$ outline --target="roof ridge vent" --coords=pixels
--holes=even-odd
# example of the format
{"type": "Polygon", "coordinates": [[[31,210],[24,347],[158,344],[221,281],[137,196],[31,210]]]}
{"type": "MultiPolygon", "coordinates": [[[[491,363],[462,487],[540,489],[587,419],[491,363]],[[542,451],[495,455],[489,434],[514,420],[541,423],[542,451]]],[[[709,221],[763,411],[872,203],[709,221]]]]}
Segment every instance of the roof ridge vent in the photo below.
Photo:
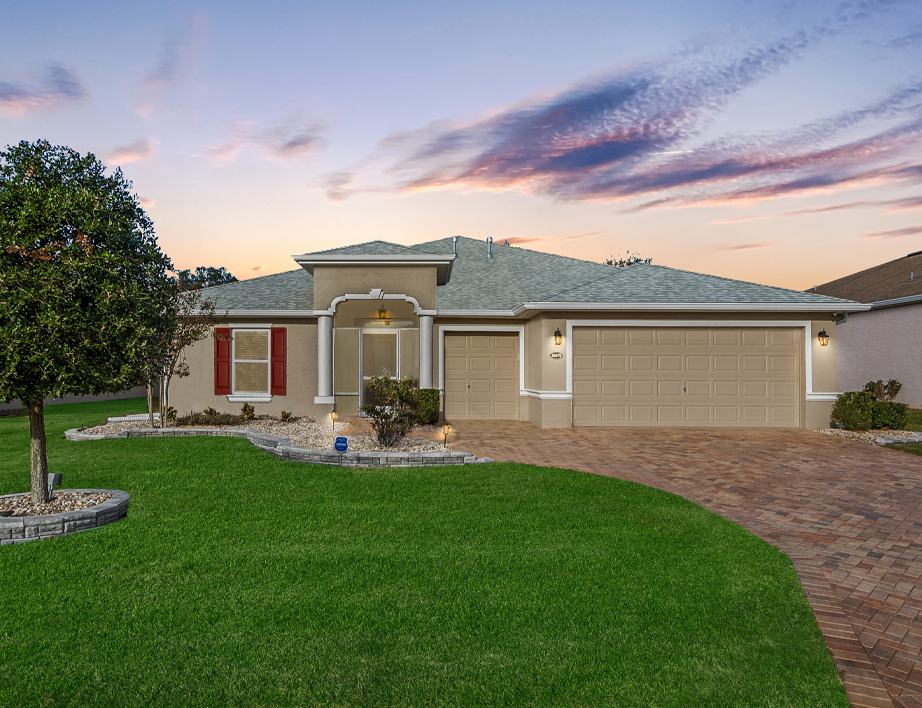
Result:
{"type": "Polygon", "coordinates": [[[493,259],[492,247],[493,243],[493,238],[488,236],[486,240],[487,242],[487,259],[493,259]]]}

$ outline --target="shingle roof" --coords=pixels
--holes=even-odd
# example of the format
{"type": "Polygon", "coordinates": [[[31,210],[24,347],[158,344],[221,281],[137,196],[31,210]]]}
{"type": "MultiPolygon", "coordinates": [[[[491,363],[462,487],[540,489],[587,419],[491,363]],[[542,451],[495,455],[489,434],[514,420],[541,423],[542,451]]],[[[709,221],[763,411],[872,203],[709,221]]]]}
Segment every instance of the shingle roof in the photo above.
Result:
{"type": "MultiPolygon", "coordinates": [[[[449,282],[438,287],[438,310],[509,311],[526,302],[583,303],[758,304],[827,305],[849,301],[810,292],[801,292],[660,266],[640,264],[621,269],[593,262],[511,246],[493,244],[493,259],[487,259],[487,244],[483,241],[459,237],[457,258],[453,265],[449,282]]],[[[312,296],[313,280],[306,271],[300,269],[208,289],[209,295],[217,296],[218,310],[308,310],[313,307],[312,296]]],[[[324,254],[359,255],[452,254],[452,239],[446,238],[409,246],[377,241],[318,252],[324,254]]]]}
{"type": "MultiPolygon", "coordinates": [[[[922,295],[922,250],[906,256],[829,282],[815,287],[817,293],[866,303],[870,303],[918,295],[922,295]],[[920,274],[919,278],[914,277],[915,272],[920,274]]],[[[812,288],[807,292],[814,292],[812,288]]]]}
{"type": "Polygon", "coordinates": [[[313,310],[313,277],[302,268],[296,270],[264,276],[208,288],[203,291],[208,298],[216,301],[216,312],[221,313],[228,310],[313,310]]]}
{"type": "Polygon", "coordinates": [[[407,246],[379,240],[337,248],[314,252],[304,255],[332,255],[336,254],[341,255],[400,255],[413,252],[412,248],[407,246]]]}

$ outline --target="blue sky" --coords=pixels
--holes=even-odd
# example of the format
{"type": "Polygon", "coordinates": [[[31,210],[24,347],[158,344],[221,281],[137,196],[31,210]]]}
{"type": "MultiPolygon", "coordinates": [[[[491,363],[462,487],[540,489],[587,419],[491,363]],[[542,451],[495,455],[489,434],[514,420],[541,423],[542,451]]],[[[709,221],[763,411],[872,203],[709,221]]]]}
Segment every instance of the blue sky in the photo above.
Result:
{"type": "Polygon", "coordinates": [[[922,3],[898,0],[853,2],[651,2],[407,3],[157,3],[5,3],[0,15],[9,31],[0,47],[0,145],[41,138],[93,153],[123,170],[147,205],[163,248],[178,267],[225,266],[242,279],[293,268],[289,255],[378,238],[407,243],[459,234],[594,260],[631,250],[671,266],[802,289],[922,248],[922,3]]]}

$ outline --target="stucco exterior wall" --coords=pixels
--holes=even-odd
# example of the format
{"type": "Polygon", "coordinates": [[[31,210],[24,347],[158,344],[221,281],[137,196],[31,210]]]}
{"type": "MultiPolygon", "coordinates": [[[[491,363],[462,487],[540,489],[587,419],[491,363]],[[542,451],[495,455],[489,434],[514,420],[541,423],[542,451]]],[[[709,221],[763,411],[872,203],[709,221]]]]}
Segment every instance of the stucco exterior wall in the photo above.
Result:
{"type": "Polygon", "coordinates": [[[327,309],[335,298],[347,294],[364,294],[376,287],[388,294],[404,294],[415,298],[423,309],[436,310],[437,267],[433,265],[419,266],[318,266],[314,267],[314,287],[313,300],[315,309],[327,309]]]}
{"type": "MultiPolygon", "coordinates": [[[[314,398],[317,394],[317,321],[305,320],[292,321],[273,320],[273,326],[287,328],[287,379],[285,396],[273,396],[271,403],[253,403],[257,414],[279,415],[283,410],[291,412],[298,416],[310,415],[318,418],[329,413],[333,406],[313,404],[314,398]]],[[[185,351],[190,370],[190,376],[180,379],[174,377],[170,390],[170,403],[179,413],[200,412],[210,406],[221,412],[238,414],[244,403],[228,401],[227,395],[214,395],[214,341],[208,336],[185,351]]],[[[232,324],[246,326],[247,320],[235,319],[232,324]]],[[[265,325],[265,318],[258,322],[265,325]]]]}
{"type": "Polygon", "coordinates": [[[886,308],[851,314],[846,322],[836,328],[839,345],[836,372],[836,385],[839,392],[861,390],[868,381],[897,379],[904,385],[896,400],[915,407],[922,406],[922,322],[922,303],[897,307],[886,308]]]}

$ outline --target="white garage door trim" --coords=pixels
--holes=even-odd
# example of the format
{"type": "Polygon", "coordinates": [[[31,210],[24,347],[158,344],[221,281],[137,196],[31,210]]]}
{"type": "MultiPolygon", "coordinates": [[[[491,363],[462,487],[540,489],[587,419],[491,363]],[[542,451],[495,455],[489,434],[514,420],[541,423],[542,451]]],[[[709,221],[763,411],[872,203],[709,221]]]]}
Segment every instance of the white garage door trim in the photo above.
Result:
{"type": "MultiPolygon", "coordinates": [[[[443,396],[445,391],[445,332],[514,332],[518,334],[519,352],[519,396],[525,395],[524,348],[524,326],[478,325],[446,325],[439,327],[439,345],[438,349],[439,359],[439,385],[443,396]]],[[[568,377],[568,388],[572,381],[568,377]]]]}
{"type": "Polygon", "coordinates": [[[838,394],[829,392],[814,392],[812,378],[812,346],[813,342],[811,321],[749,320],[568,320],[566,324],[566,355],[567,359],[566,376],[566,393],[572,396],[573,388],[573,351],[572,336],[574,327],[738,327],[788,328],[795,327],[804,328],[805,354],[806,401],[833,401],[838,394]]]}

